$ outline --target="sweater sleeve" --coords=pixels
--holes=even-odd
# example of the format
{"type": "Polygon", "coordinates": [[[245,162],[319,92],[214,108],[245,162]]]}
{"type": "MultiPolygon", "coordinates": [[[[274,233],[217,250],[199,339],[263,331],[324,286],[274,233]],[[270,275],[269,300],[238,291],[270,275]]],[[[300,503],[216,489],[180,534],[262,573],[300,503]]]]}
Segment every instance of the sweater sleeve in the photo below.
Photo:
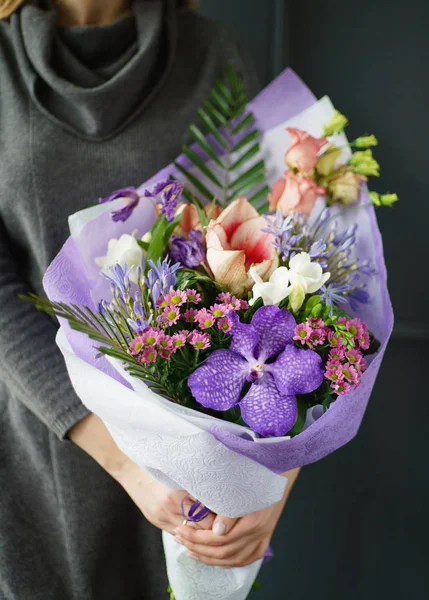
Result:
{"type": "Polygon", "coordinates": [[[57,326],[53,319],[35,309],[33,305],[19,299],[17,295],[27,293],[30,289],[19,275],[17,265],[12,255],[5,226],[0,222],[0,378],[5,382],[13,396],[20,400],[45,424],[61,439],[65,438],[67,431],[76,423],[89,413],[73,390],[62,355],[55,342],[57,326]]]}

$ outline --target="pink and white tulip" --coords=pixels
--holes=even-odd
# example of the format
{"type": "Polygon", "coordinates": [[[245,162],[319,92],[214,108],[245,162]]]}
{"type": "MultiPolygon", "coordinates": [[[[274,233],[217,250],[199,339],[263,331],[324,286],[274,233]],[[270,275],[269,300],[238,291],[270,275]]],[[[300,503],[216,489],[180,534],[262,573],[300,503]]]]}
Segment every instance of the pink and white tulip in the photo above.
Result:
{"type": "Polygon", "coordinates": [[[249,273],[251,266],[262,280],[267,280],[278,265],[278,258],[272,243],[272,235],[262,231],[267,225],[265,220],[249,202],[246,198],[240,197],[233,202],[215,219],[210,222],[206,230],[207,261],[216,281],[223,285],[234,295],[241,296],[251,289],[254,282],[249,273]]]}

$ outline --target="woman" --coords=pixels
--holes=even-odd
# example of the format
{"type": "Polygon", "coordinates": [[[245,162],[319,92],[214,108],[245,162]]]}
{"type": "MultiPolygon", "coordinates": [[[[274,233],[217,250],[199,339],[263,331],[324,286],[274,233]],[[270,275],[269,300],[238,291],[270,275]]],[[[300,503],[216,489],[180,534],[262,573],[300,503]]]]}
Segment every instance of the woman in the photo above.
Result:
{"type": "Polygon", "coordinates": [[[197,560],[223,566],[248,564],[263,555],[285,502],[236,521],[213,515],[204,522],[205,531],[181,527],[180,503],[186,492],[167,490],[120,453],[101,421],[85,409],[70,385],[61,354],[55,344],[56,323],[16,298],[30,289],[41,295],[43,273],[67,237],[67,216],[91,204],[114,189],[143,182],[179,154],[188,125],[216,79],[222,75],[228,61],[239,68],[240,57],[220,26],[201,18],[175,1],[65,0],[44,4],[11,0],[0,0],[0,132],[0,487],[0,598],[55,600],[165,598],[167,585],[159,529],[179,533],[177,541],[185,544],[197,560]]]}

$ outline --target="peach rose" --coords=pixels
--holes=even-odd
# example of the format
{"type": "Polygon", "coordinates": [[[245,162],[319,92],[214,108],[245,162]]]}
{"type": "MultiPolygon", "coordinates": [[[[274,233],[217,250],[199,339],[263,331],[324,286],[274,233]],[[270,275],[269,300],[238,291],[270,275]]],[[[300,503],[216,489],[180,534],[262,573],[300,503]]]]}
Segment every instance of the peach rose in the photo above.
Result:
{"type": "Polygon", "coordinates": [[[286,178],[279,178],[273,186],[272,191],[268,196],[270,210],[280,210],[283,216],[298,212],[308,217],[314,206],[318,196],[326,193],[326,189],[318,186],[314,180],[306,176],[299,175],[295,175],[289,171],[285,171],[286,178]]]}
{"type": "Polygon", "coordinates": [[[285,129],[291,134],[291,143],[285,155],[285,163],[291,168],[303,172],[307,172],[314,168],[317,162],[320,149],[329,141],[324,138],[315,138],[306,132],[292,127],[285,129]]]}
{"type": "Polygon", "coordinates": [[[251,266],[263,280],[267,280],[278,264],[278,258],[272,243],[272,235],[261,230],[267,227],[266,221],[244,197],[240,197],[230,204],[218,217],[210,222],[206,230],[207,262],[213,273],[215,280],[226,287],[233,294],[241,296],[252,288],[254,282],[249,273],[251,266]]]}
{"type": "Polygon", "coordinates": [[[355,203],[358,201],[360,192],[360,185],[362,181],[366,181],[366,177],[354,173],[349,171],[332,180],[329,184],[328,189],[331,194],[334,201],[347,205],[355,203]]]}

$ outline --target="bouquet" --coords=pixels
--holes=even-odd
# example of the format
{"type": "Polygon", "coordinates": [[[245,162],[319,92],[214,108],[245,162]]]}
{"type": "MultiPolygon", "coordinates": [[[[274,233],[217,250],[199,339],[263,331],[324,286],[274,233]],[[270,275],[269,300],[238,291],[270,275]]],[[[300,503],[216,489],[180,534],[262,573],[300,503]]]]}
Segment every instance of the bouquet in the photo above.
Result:
{"type": "MultiPolygon", "coordinates": [[[[350,440],[359,428],[392,328],[393,316],[388,294],[380,235],[373,206],[391,206],[398,196],[367,191],[366,180],[380,172],[372,151],[378,140],[369,134],[348,143],[343,131],[348,121],[325,97],[318,101],[290,69],[284,72],[249,104],[239,78],[229,69],[225,81],[218,81],[198,113],[199,123],[189,127],[195,144],[184,147],[182,156],[139,188],[127,187],[101,199],[100,204],[69,217],[71,236],[47,271],[44,284],[48,299],[29,296],[38,308],[58,316],[61,326],[57,337],[74,389],[87,407],[102,418],[121,450],[166,485],[186,490],[204,510],[237,518],[281,500],[287,481],[283,473],[320,459],[350,440]]],[[[186,550],[164,531],[163,538],[171,589],[177,600],[246,599],[263,559],[247,567],[226,569],[206,565],[187,557],[186,550]]],[[[193,519],[195,505],[185,517],[193,519]]]]}

